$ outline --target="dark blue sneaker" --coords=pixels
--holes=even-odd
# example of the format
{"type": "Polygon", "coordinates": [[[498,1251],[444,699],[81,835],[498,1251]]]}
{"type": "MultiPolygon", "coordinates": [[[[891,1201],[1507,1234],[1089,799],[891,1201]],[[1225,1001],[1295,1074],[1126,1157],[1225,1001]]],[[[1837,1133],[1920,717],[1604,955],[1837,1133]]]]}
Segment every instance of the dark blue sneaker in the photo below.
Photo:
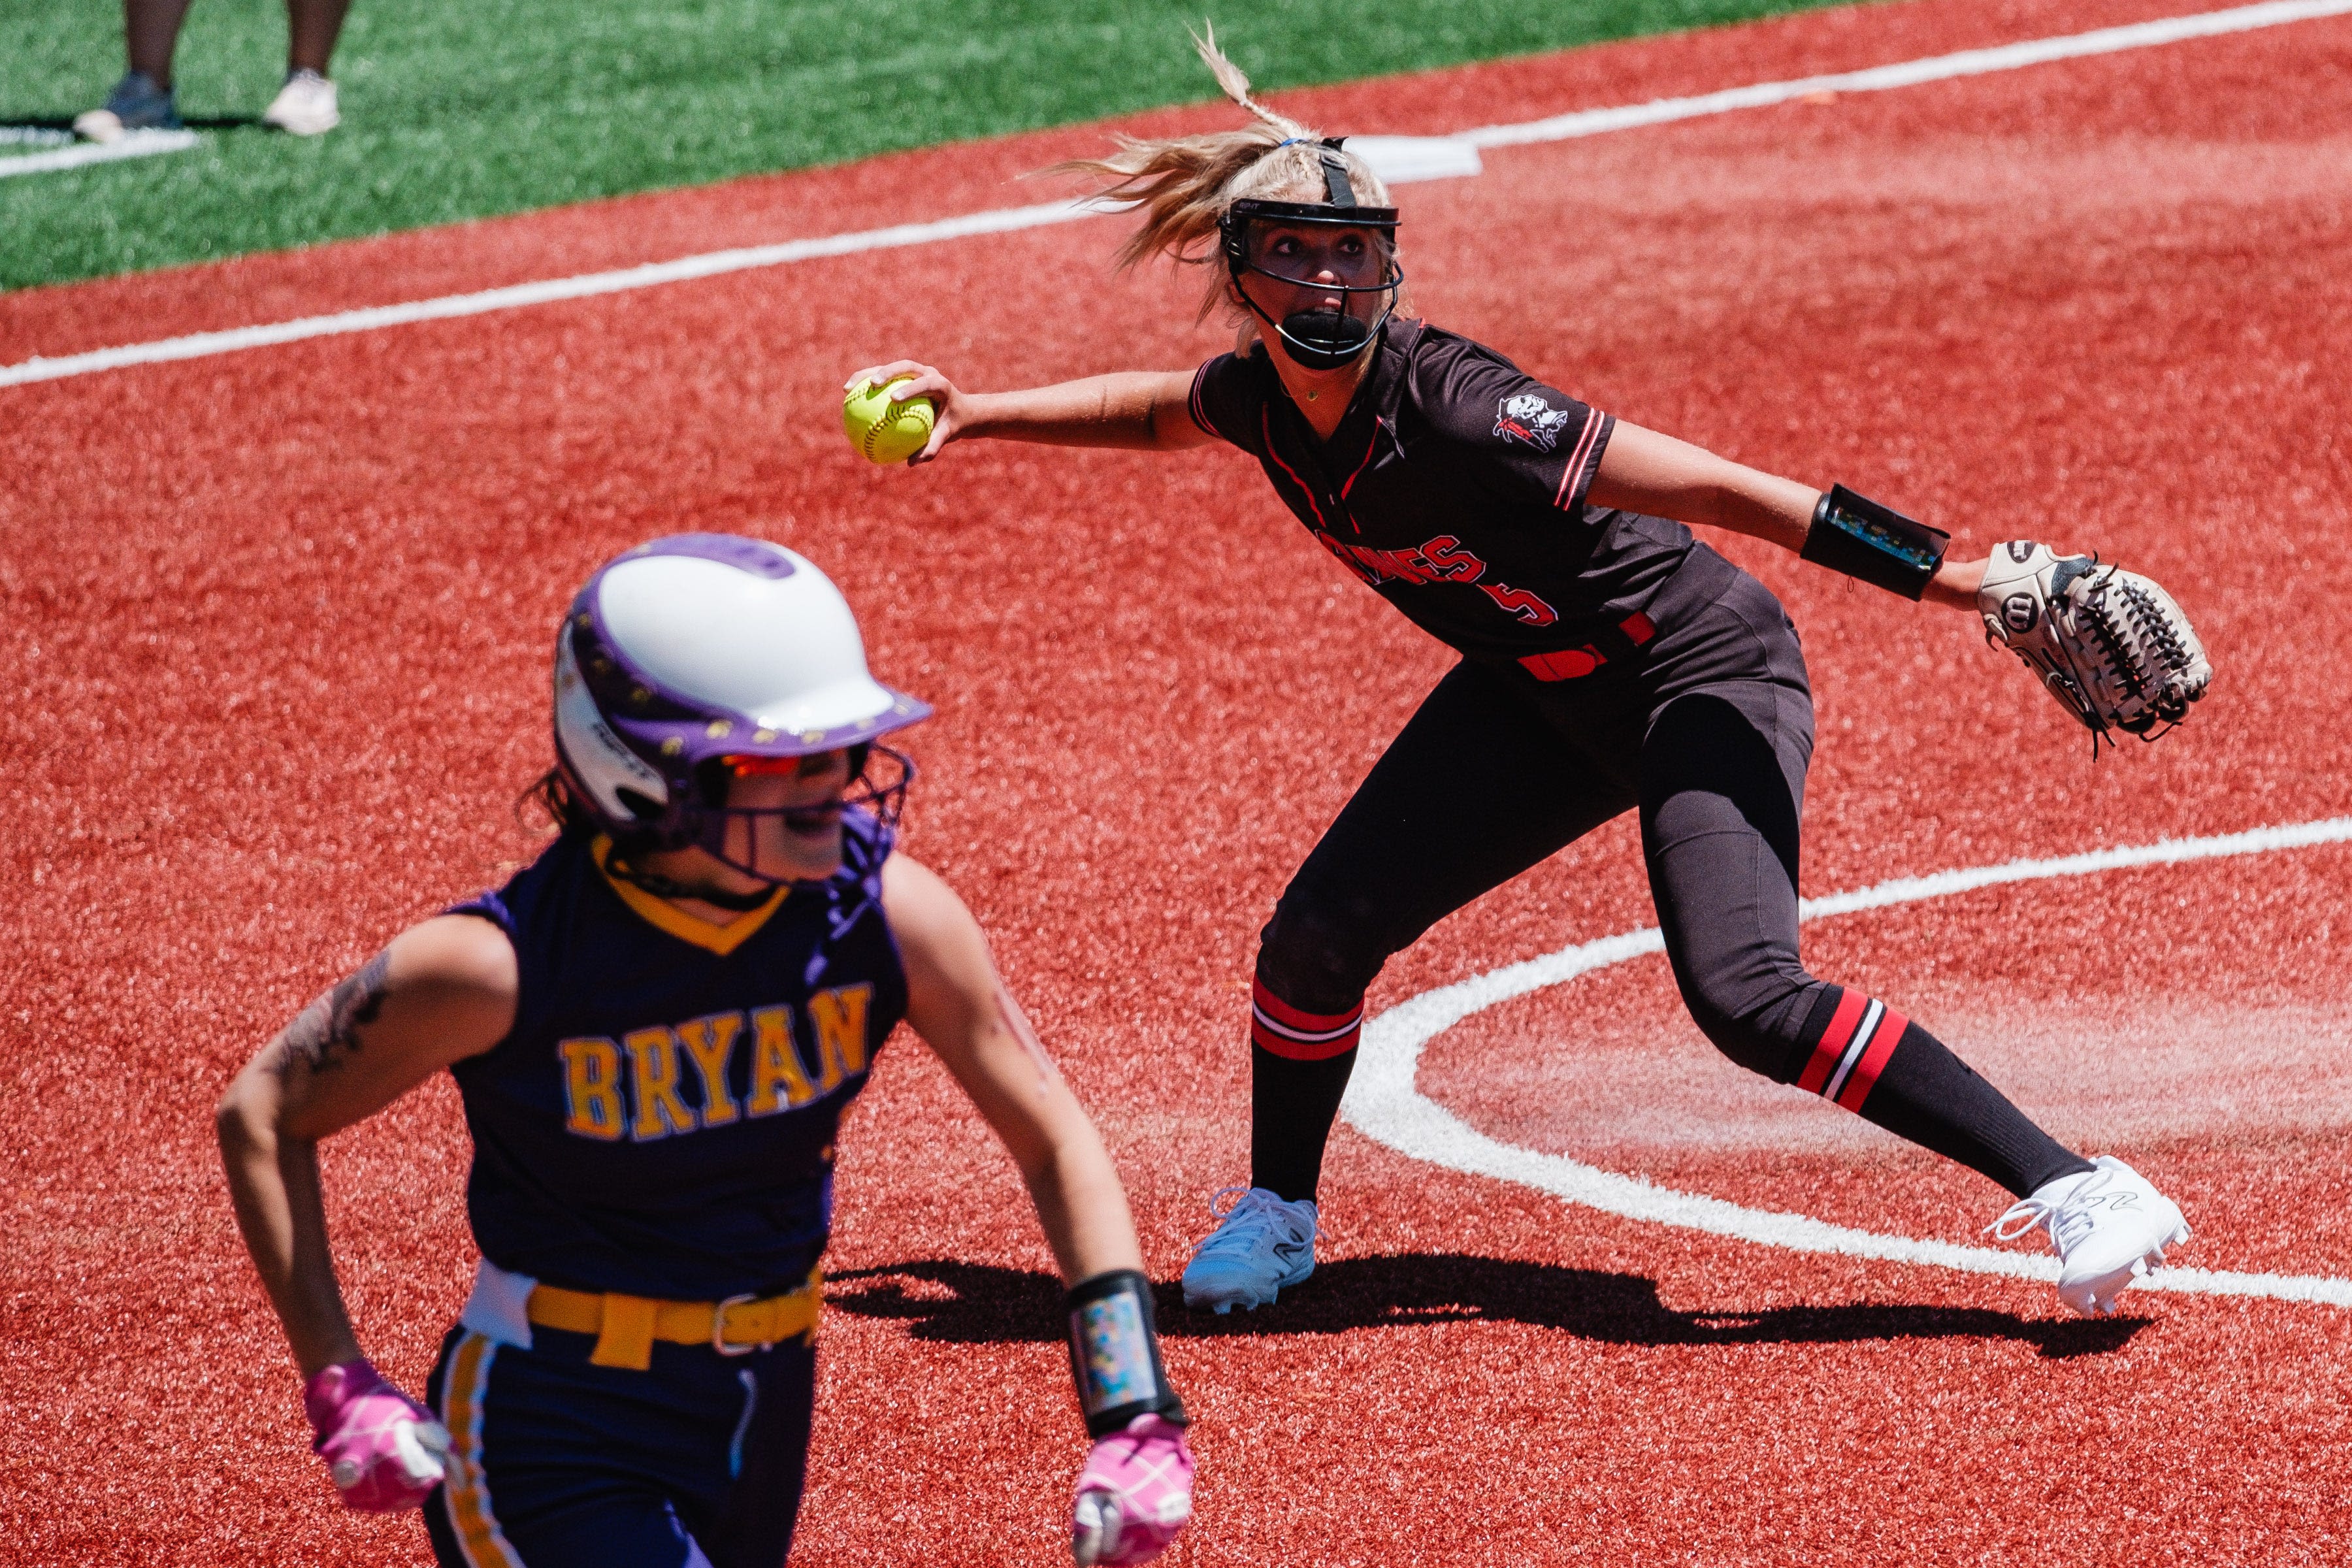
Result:
{"type": "Polygon", "coordinates": [[[113,142],[132,131],[182,129],[173,92],[159,86],[142,72],[130,71],[116,84],[104,107],[81,113],[74,121],[75,133],[94,142],[113,142]]]}

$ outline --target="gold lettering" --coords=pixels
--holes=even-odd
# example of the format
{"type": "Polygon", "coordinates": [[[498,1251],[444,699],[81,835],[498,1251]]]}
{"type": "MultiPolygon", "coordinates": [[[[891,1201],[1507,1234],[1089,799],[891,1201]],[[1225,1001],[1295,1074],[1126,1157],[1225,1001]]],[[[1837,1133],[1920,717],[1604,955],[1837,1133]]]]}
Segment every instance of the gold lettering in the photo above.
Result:
{"type": "Polygon", "coordinates": [[[677,1026],[677,1033],[698,1075],[703,1089],[700,1126],[708,1128],[729,1124],[739,1119],[740,1110],[729,1089],[728,1068],[734,1043],[744,1023],[740,1012],[711,1016],[677,1026]]]}
{"type": "Polygon", "coordinates": [[[816,1097],[795,1049],[791,1009],[784,1005],[757,1009],[751,1014],[755,1037],[747,1114],[755,1117],[773,1114],[809,1103],[816,1097]]]}
{"type": "Polygon", "coordinates": [[[561,1040],[558,1048],[564,1063],[567,1111],[566,1129],[572,1134],[603,1141],[617,1140],[622,1134],[625,1115],[619,1087],[620,1050],[611,1039],[603,1037],[578,1037],[561,1040]]]}
{"type": "Polygon", "coordinates": [[[694,1114],[677,1095],[679,1064],[677,1036],[666,1026],[632,1031],[622,1041],[631,1055],[635,1112],[630,1133],[635,1141],[646,1142],[697,1129],[694,1114]]]}
{"type": "Polygon", "coordinates": [[[866,1020],[873,987],[869,983],[819,992],[810,999],[810,1014],[818,1045],[820,1063],[819,1093],[828,1093],[839,1087],[847,1076],[864,1071],[866,1064],[866,1020]]]}

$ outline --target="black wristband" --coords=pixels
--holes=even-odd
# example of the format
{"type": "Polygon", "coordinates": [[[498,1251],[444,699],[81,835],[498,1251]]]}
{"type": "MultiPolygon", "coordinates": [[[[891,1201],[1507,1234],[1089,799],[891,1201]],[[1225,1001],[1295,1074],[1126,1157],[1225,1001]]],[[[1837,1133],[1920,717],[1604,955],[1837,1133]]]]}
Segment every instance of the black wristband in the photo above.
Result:
{"type": "Polygon", "coordinates": [[[1950,536],[1838,485],[1820,498],[1800,558],[1918,601],[1935,576],[1948,547],[1950,536]]]}
{"type": "Polygon", "coordinates": [[[1080,1282],[1066,1294],[1066,1313],[1074,1378],[1090,1436],[1098,1437],[1121,1430],[1138,1415],[1153,1413],[1181,1426],[1188,1423],[1181,1401],[1168,1383],[1158,1342],[1150,1280],[1139,1271],[1122,1269],[1098,1274],[1080,1282]]]}

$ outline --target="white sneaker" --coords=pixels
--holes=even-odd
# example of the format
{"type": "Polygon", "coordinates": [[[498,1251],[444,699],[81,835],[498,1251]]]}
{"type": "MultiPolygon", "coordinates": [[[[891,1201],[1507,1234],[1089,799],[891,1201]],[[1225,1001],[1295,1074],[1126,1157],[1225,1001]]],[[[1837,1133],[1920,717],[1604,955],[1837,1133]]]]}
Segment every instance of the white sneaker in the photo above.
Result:
{"type": "Polygon", "coordinates": [[[1200,1244],[1182,1276],[1183,1297],[1188,1308],[1209,1307],[1221,1315],[1238,1305],[1249,1310],[1275,1301],[1280,1289],[1301,1283],[1312,1274],[1318,1226],[1317,1205],[1310,1200],[1290,1202],[1264,1188],[1234,1186],[1220,1190],[1212,1199],[1211,1214],[1222,1223],[1200,1244]]]}
{"type": "Polygon", "coordinates": [[[262,115],[262,123],[291,134],[306,136],[321,134],[335,128],[340,122],[335,83],[308,68],[289,71],[278,94],[262,115]]]}
{"type": "Polygon", "coordinates": [[[2166,1247],[2187,1242],[2191,1233],[2179,1208],[2125,1163],[2109,1155],[2094,1160],[2094,1170],[2053,1180],[2011,1207],[1988,1229],[2000,1240],[2013,1240],[2040,1226],[2047,1230],[2062,1265],[2057,1287],[2063,1303],[2084,1316],[2113,1313],[2118,1294],[2152,1265],[2164,1263],[2166,1247]]]}

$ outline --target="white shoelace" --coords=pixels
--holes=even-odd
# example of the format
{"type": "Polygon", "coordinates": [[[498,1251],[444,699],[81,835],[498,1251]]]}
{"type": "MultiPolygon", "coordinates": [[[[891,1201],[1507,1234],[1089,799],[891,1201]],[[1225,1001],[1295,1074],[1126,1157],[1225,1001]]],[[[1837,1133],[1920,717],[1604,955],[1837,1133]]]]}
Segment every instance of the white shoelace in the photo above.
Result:
{"type": "MultiPolygon", "coordinates": [[[[1268,1191],[1244,1184],[1223,1187],[1213,1194],[1208,1210],[1219,1226],[1200,1245],[1197,1254],[1221,1243],[1230,1246],[1254,1244],[1263,1230],[1278,1226],[1287,1230],[1289,1204],[1268,1191]],[[1230,1226],[1226,1222],[1239,1215],[1243,1224],[1230,1226]]],[[[1326,1236],[1318,1212],[1309,1239],[1321,1239],[1326,1236]]]]}
{"type": "Polygon", "coordinates": [[[2076,1182],[2055,1204],[2030,1196],[2016,1203],[1985,1229],[2001,1242],[2017,1239],[2039,1226],[2047,1227],[2059,1256],[2063,1258],[2073,1245],[2087,1235],[2096,1223],[2095,1211],[2080,1201],[2106,1190],[2117,1174],[2111,1167],[2102,1166],[2076,1182]]]}

